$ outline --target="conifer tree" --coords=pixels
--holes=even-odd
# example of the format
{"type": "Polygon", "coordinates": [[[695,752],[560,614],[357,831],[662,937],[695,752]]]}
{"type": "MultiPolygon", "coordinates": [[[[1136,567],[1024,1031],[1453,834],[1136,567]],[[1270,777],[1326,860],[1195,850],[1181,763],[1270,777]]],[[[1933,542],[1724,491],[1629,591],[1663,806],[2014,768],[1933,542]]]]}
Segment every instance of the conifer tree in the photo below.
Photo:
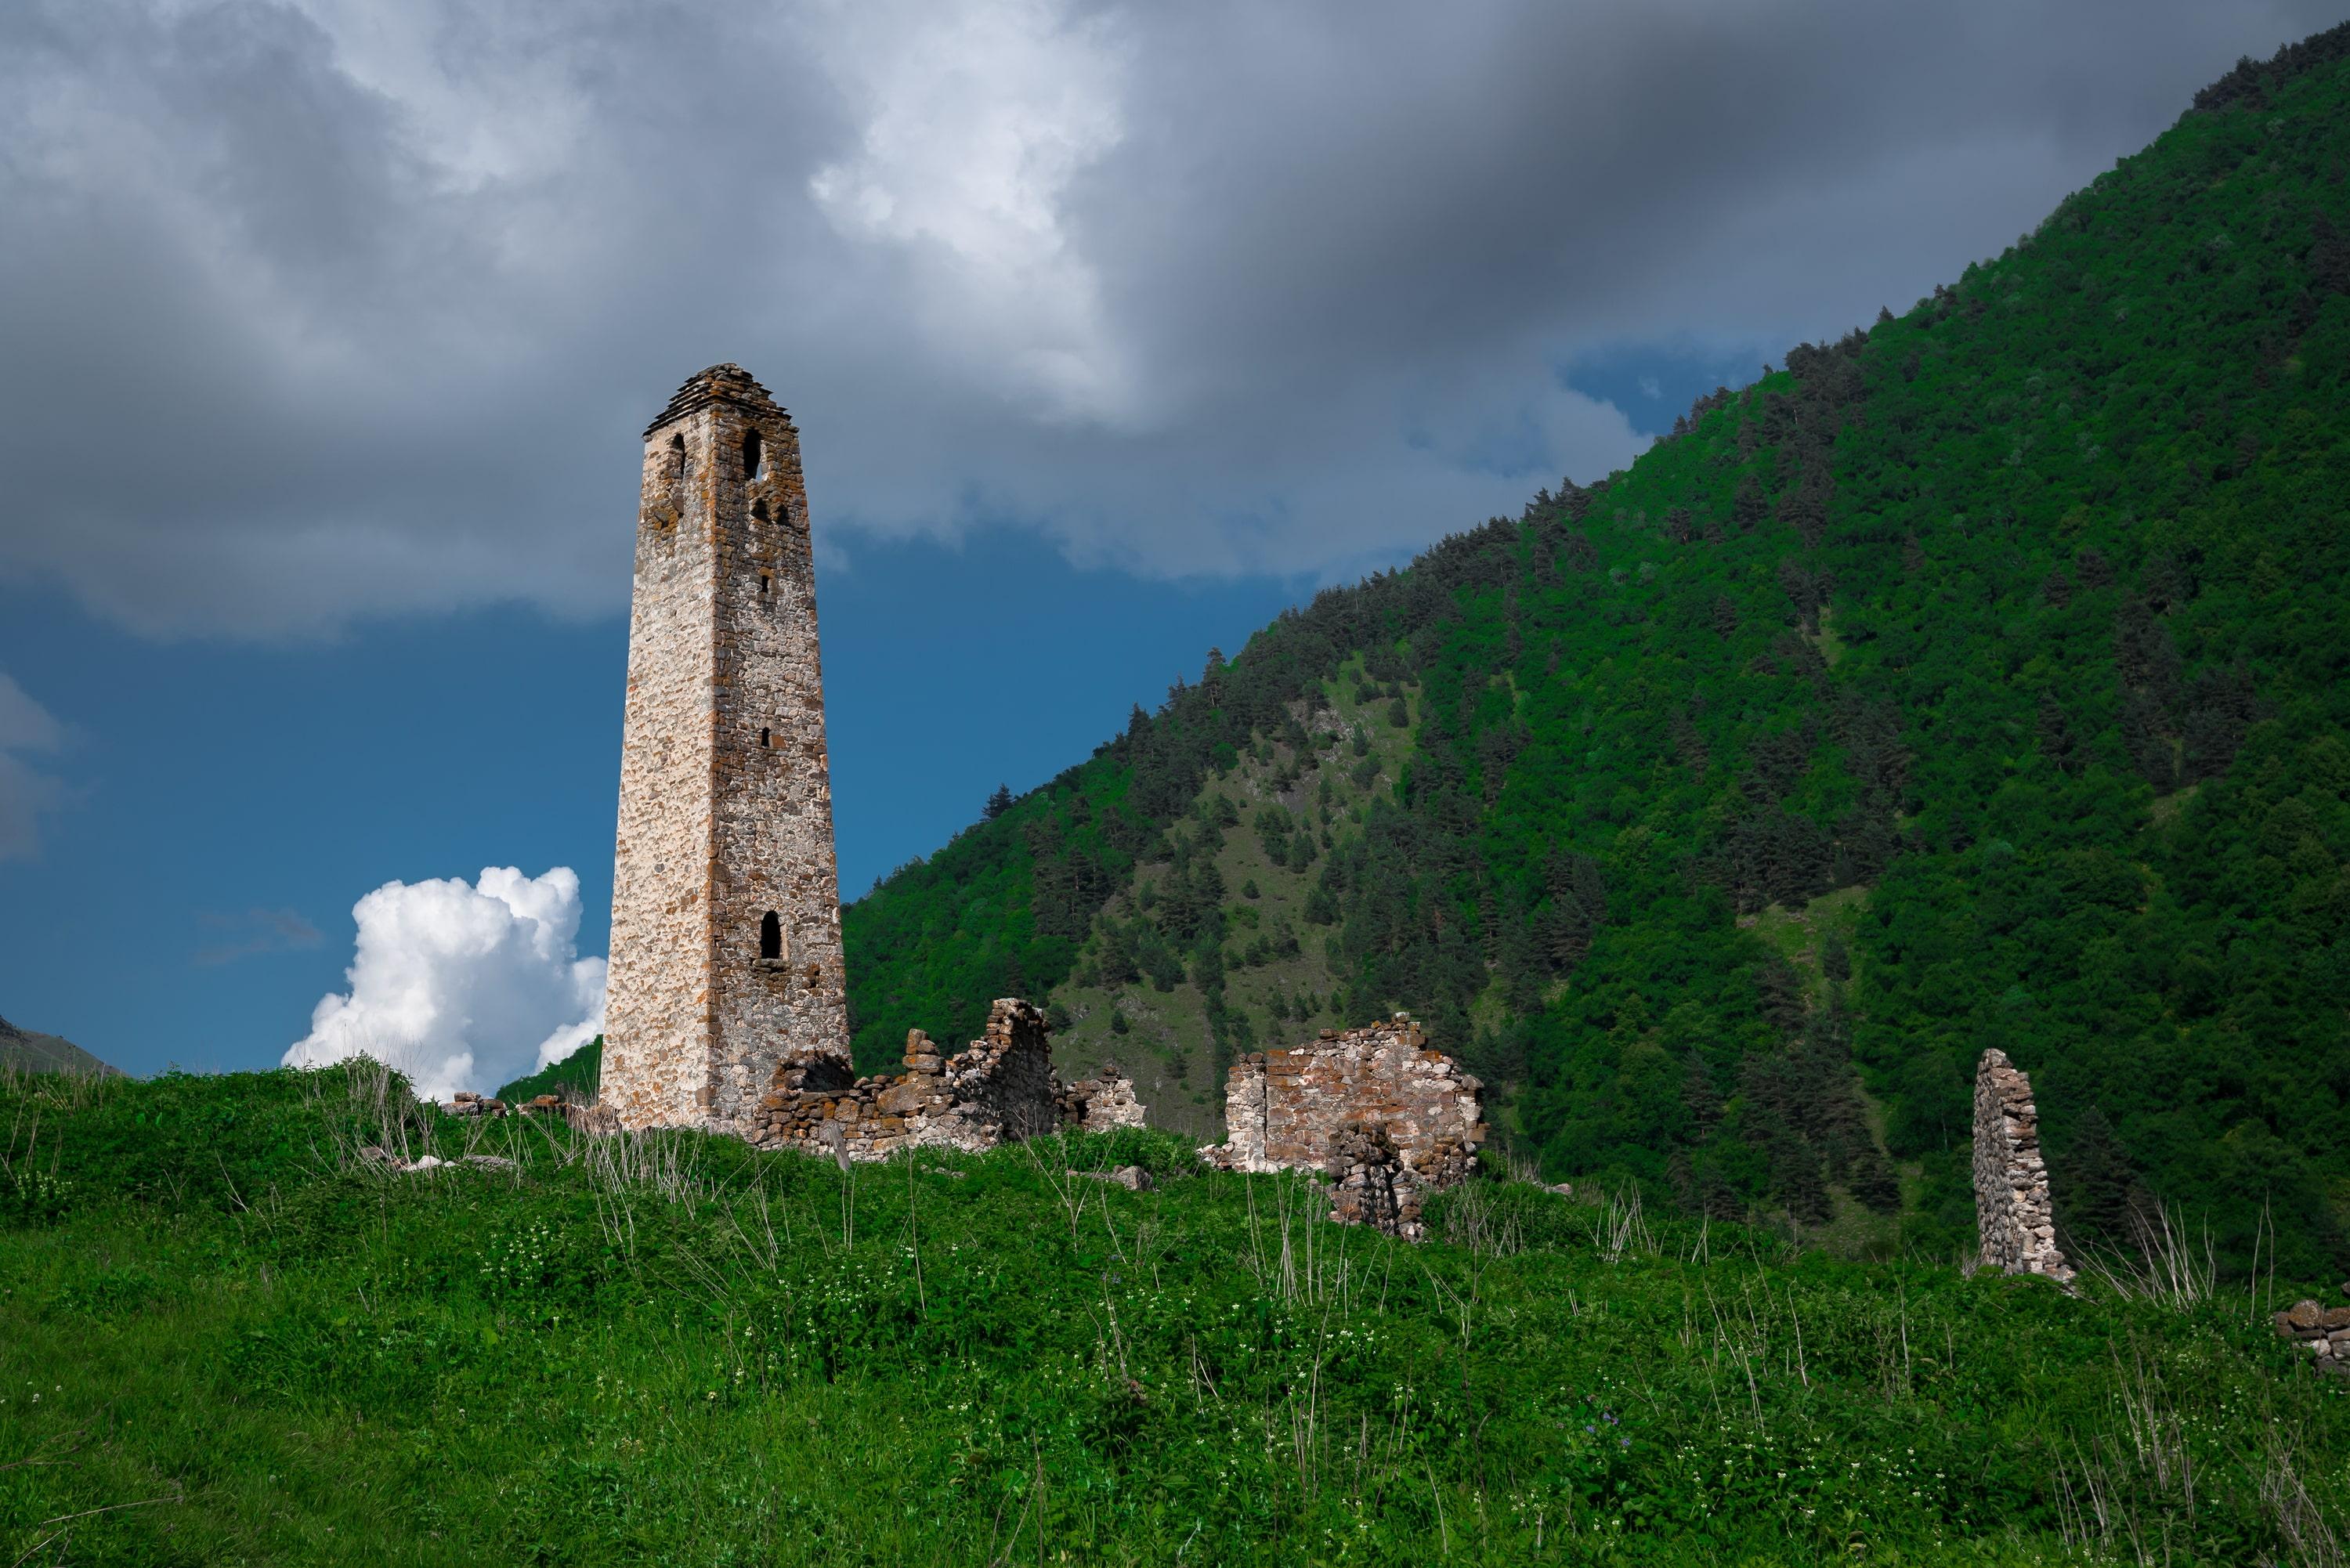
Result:
{"type": "Polygon", "coordinates": [[[2093,1106],[2081,1116],[2063,1158],[2055,1162],[2058,1179],[2051,1187],[2067,1230],[2089,1243],[2119,1248],[2130,1247],[2136,1239],[2137,1217],[2150,1210],[2153,1202],[2141,1185],[2128,1154],[2102,1108],[2093,1106]]]}
{"type": "Polygon", "coordinates": [[[1682,1095],[1692,1141],[1701,1142],[1711,1136],[1721,1117],[1721,1101],[1711,1071],[1701,1054],[1692,1047],[1685,1056],[1682,1095]]]}

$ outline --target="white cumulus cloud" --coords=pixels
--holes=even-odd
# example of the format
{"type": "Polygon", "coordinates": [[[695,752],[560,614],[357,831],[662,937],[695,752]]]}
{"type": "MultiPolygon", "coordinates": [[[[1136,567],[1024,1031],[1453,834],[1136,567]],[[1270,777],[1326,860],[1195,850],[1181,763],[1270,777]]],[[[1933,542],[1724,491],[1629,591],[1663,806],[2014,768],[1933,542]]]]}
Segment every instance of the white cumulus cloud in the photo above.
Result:
{"type": "Polygon", "coordinates": [[[568,867],[558,867],[534,879],[514,867],[485,867],[472,885],[461,878],[386,883],[353,907],[359,931],[348,992],[328,994],[315,1007],[310,1033],[286,1052],[285,1064],[307,1067],[367,1055],[408,1074],[419,1093],[442,1098],[462,1088],[486,1093],[513,1077],[567,1055],[602,1029],[607,962],[575,951],[581,910],[577,876],[568,867]]]}

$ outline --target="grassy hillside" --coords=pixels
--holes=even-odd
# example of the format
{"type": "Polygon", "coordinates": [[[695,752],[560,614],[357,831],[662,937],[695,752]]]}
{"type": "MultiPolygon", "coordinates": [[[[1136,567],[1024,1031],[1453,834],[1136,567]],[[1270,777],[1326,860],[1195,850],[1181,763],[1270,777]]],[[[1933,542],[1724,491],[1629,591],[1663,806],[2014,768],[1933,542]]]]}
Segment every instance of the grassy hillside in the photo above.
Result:
{"type": "Polygon", "coordinates": [[[0,1018],[0,1069],[16,1071],[111,1074],[117,1070],[88,1052],[59,1036],[26,1032],[0,1018]]]}
{"type": "Polygon", "coordinates": [[[599,1088],[603,1038],[600,1034],[562,1060],[504,1085],[497,1090],[497,1096],[511,1103],[524,1103],[540,1095],[559,1092],[566,1087],[576,1090],[579,1098],[594,1100],[599,1088]]]}
{"type": "Polygon", "coordinates": [[[2168,1301],[1794,1252],[1769,1236],[1484,1180],[1443,1200],[1437,1241],[1417,1249],[1326,1224],[1313,1182],[1209,1173],[1170,1136],[1135,1133],[855,1168],[691,1134],[577,1142],[557,1124],[446,1120],[376,1074],[332,1069],[211,1078],[0,1078],[0,1124],[17,1127],[0,1179],[0,1561],[171,1563],[759,1563],[2021,1562],[2338,1563],[2350,1526],[2350,1386],[2314,1375],[2259,1317],[2270,1289],[2168,1301]],[[514,1161],[396,1176],[358,1156],[362,1145],[514,1161]],[[1137,1159],[1158,1173],[1159,1189],[1137,1194],[1079,1173],[1137,1159]]]}
{"type": "Polygon", "coordinates": [[[1321,860],[1343,836],[1357,834],[1378,803],[1391,803],[1411,750],[1408,697],[1401,724],[1389,700],[1348,679],[1349,670],[1315,701],[1296,704],[1297,733],[1263,737],[1203,788],[1158,854],[1137,864],[1130,884],[1103,905],[1066,980],[1052,990],[1056,1054],[1067,1075],[1115,1060],[1133,1074],[1155,1124],[1198,1137],[1221,1137],[1223,1070],[1230,1055],[1348,1023],[1341,998],[1345,968],[1331,958],[1315,888],[1321,860]]]}
{"type": "Polygon", "coordinates": [[[1627,472],[1559,492],[1284,618],[1076,767],[851,906],[846,919],[859,1054],[879,1061],[913,1024],[967,1037],[993,994],[1049,995],[1081,1054],[1122,1051],[1175,1127],[1211,1117],[1217,1064],[1240,1050],[1407,1006],[1486,1078],[1512,1086],[1501,1120],[1548,1175],[1638,1181],[1655,1204],[1943,1254],[1966,1243],[1968,1083],[1979,1051],[1998,1044],[2035,1077],[2064,1221],[2077,1243],[2125,1244],[2162,1203],[2211,1220],[2229,1269],[2270,1254],[2311,1275],[2350,1267],[2350,545],[2340,498],[2350,492],[2350,32],[2339,29],[2216,83],[2168,134],[2075,195],[2012,248],[1835,345],[1801,347],[1755,386],[1709,397],[1627,472]],[[1309,885],[1238,886],[1273,773],[1310,817],[1309,885]],[[1300,943],[1281,969],[1250,963],[1276,909],[1300,943]],[[1353,733],[1379,744],[1378,779],[1356,781],[1353,733]],[[1377,722],[1403,700],[1409,751],[1377,722]]]}

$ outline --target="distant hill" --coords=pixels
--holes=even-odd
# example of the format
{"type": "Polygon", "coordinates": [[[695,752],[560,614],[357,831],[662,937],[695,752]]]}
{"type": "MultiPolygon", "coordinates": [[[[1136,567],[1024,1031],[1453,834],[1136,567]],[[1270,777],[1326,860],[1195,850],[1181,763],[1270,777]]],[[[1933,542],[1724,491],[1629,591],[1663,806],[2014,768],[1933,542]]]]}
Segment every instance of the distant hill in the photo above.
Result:
{"type": "Polygon", "coordinates": [[[79,1047],[58,1036],[26,1032],[0,1017],[0,1068],[24,1071],[114,1074],[119,1071],[79,1047]]]}
{"type": "Polygon", "coordinates": [[[571,1085],[582,1099],[594,1099],[598,1090],[603,1036],[598,1035],[562,1060],[500,1086],[497,1096],[509,1102],[526,1101],[543,1094],[558,1093],[562,1085],[571,1085]]]}
{"type": "Polygon", "coordinates": [[[1122,1056],[1162,1123],[1211,1131],[1232,1056],[1406,1007],[1496,1089],[1503,1137],[1554,1179],[1629,1179],[1688,1213],[1775,1220],[1858,1246],[1950,1255],[1970,1235],[1970,1081],[1981,1050],[1995,1044],[2034,1075],[2061,1220],[2074,1240],[2127,1243],[2136,1215],[2167,1201],[2211,1224],[2223,1263],[2245,1268],[2256,1250],[2315,1276],[2350,1257],[2350,26],[2228,72],[2163,137],[2079,191],[2014,246],[1838,343],[1800,346],[1753,386],[1709,394],[1627,471],[1558,490],[1278,619],[1074,767],[888,879],[845,912],[853,1027],[860,1066],[892,1063],[909,1026],[968,1040],[995,995],[1049,1000],[1068,1069],[1122,1056]]]}

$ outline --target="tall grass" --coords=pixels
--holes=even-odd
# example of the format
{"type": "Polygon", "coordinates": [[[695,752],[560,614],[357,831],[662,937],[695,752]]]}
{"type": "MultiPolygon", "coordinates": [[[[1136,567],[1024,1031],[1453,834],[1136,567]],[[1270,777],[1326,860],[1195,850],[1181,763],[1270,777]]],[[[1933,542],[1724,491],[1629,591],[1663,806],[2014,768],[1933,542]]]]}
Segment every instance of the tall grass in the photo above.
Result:
{"type": "Polygon", "coordinates": [[[1326,1222],[1327,1193],[1309,1178],[1215,1173],[1177,1140],[1142,1132],[1046,1138],[979,1157],[931,1149],[858,1165],[674,1132],[585,1137],[556,1120],[459,1121],[413,1105],[396,1077],[357,1067],[93,1087],[0,1084],[11,1168],[47,1171],[66,1197],[0,1221],[0,1562],[516,1562],[1134,1563],[2086,1561],[2340,1563],[2350,1480],[2350,1404],[2251,1321],[2244,1296],[1977,1277],[1947,1267],[1793,1254],[1773,1237],[1643,1211],[1631,1193],[1561,1196],[1518,1181],[1477,1182],[1432,1202],[1422,1247],[1326,1222]],[[1149,1193],[1089,1178],[1132,1162],[1154,1174],[1149,1193]],[[458,1163],[402,1172],[367,1149],[458,1163]]]}
{"type": "Polygon", "coordinates": [[[2129,1251],[2107,1248],[2086,1248],[2077,1262],[2078,1272],[2120,1299],[2155,1303],[2180,1312],[2190,1311],[2215,1299],[2220,1286],[2216,1253],[2208,1223],[2192,1238],[2181,1214],[2174,1206],[2163,1205],[2151,1216],[2135,1210],[2130,1213],[2136,1247],[2129,1251]]]}

